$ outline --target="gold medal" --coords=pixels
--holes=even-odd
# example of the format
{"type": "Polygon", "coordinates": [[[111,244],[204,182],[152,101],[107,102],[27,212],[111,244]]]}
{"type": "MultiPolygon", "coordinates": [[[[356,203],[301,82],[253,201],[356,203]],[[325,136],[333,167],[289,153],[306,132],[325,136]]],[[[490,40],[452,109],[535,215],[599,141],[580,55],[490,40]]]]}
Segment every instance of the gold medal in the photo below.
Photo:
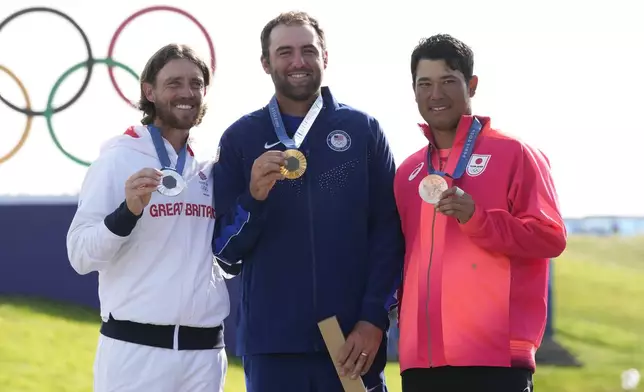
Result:
{"type": "Polygon", "coordinates": [[[430,204],[436,204],[440,199],[441,194],[448,189],[448,185],[444,178],[436,174],[432,174],[425,177],[419,184],[419,194],[422,200],[430,204]]]}
{"type": "Polygon", "coordinates": [[[281,167],[281,172],[286,178],[291,179],[296,179],[302,176],[306,170],[307,166],[307,162],[305,157],[303,153],[298,150],[294,149],[290,149],[285,151],[286,157],[286,164],[281,167]]]}

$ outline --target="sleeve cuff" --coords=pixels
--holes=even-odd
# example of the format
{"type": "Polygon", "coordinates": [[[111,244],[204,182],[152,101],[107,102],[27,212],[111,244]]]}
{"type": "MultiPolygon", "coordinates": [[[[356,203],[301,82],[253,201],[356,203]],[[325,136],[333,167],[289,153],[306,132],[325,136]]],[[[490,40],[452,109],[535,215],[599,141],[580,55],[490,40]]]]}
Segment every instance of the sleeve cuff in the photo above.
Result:
{"type": "Polygon", "coordinates": [[[119,207],[113,212],[104,218],[104,225],[114,234],[120,237],[126,237],[130,235],[139,219],[141,218],[142,214],[138,216],[133,214],[128,208],[126,203],[124,200],[119,207]]]}
{"type": "Polygon", "coordinates": [[[227,274],[234,277],[235,276],[239,275],[241,272],[242,265],[241,263],[233,264],[229,264],[225,261],[219,257],[215,257],[216,260],[221,269],[227,274]]]}
{"type": "Polygon", "coordinates": [[[253,198],[248,189],[239,197],[238,201],[239,205],[246,211],[252,214],[259,214],[263,209],[265,204],[264,201],[259,201],[253,198]]]}
{"type": "Polygon", "coordinates": [[[361,320],[366,321],[374,325],[384,331],[387,331],[389,324],[389,315],[384,306],[385,305],[379,305],[372,303],[363,304],[361,315],[361,320]]]}
{"type": "Polygon", "coordinates": [[[474,214],[472,216],[466,223],[460,225],[462,231],[468,234],[475,234],[481,231],[485,222],[487,217],[487,213],[482,209],[478,206],[475,206],[474,214]]]}

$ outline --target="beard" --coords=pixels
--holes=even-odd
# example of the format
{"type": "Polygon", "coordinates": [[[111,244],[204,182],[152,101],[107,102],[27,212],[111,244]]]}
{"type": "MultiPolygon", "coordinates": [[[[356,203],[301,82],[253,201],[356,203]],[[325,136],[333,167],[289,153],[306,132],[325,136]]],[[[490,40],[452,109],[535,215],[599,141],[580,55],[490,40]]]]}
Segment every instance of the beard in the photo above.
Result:
{"type": "Polygon", "coordinates": [[[207,110],[207,105],[200,101],[187,101],[155,104],[155,111],[158,118],[164,126],[174,129],[184,130],[188,130],[200,124],[201,124],[207,110]],[[185,110],[177,109],[175,106],[180,104],[188,104],[193,106],[193,108],[189,110],[185,110]]]}
{"type": "Polygon", "coordinates": [[[274,70],[271,73],[271,77],[277,91],[286,97],[294,101],[306,101],[308,100],[317,93],[321,85],[321,75],[313,71],[306,70],[312,73],[310,79],[307,83],[303,84],[294,85],[290,83],[286,74],[280,74],[274,70]]]}

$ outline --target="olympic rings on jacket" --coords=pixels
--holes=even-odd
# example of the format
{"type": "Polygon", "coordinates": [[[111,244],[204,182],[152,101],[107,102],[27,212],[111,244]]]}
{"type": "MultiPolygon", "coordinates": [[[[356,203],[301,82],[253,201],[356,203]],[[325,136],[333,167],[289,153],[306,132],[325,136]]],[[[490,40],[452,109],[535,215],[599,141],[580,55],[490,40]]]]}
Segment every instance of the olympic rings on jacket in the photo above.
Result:
{"type": "Polygon", "coordinates": [[[187,12],[178,8],[167,6],[152,6],[143,9],[131,15],[122,22],[114,33],[109,45],[107,58],[95,58],[88,38],[83,29],[68,15],[56,9],[45,7],[32,7],[15,12],[0,22],[0,32],[9,22],[28,13],[43,12],[51,13],[59,16],[70,22],[81,35],[86,47],[88,57],[87,60],[74,65],[62,74],[54,84],[49,94],[45,110],[41,111],[33,111],[28,92],[23,83],[11,70],[0,64],[0,70],[9,76],[19,86],[26,104],[23,109],[10,102],[0,94],[0,101],[15,111],[25,114],[27,118],[25,128],[17,144],[6,154],[0,157],[0,165],[17,154],[19,150],[23,147],[31,129],[33,117],[41,116],[45,118],[49,133],[56,147],[69,159],[83,166],[89,166],[91,162],[83,160],[69,152],[61,144],[53,128],[53,115],[70,107],[80,98],[87,88],[93,72],[94,65],[99,64],[106,65],[111,82],[118,96],[122,98],[130,107],[136,108],[136,105],[127,99],[118,85],[114,76],[113,68],[116,67],[124,70],[139,81],[139,76],[135,71],[126,65],[113,59],[113,54],[116,42],[123,30],[135,19],[144,14],[157,11],[168,11],[182,15],[191,20],[202,32],[207,42],[211,59],[211,75],[215,73],[216,62],[214,46],[211,37],[203,25],[193,16],[187,12]],[[62,83],[72,74],[82,68],[86,68],[87,72],[81,88],[69,101],[57,108],[53,107],[54,98],[62,83]]]}

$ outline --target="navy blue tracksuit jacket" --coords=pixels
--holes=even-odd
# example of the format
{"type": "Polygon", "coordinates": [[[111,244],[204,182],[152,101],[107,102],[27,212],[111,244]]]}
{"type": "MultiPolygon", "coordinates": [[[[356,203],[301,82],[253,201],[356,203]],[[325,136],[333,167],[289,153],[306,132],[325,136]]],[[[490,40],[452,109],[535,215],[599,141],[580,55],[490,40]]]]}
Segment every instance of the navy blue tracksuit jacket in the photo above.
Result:
{"type": "MultiPolygon", "coordinates": [[[[322,90],[324,106],[300,148],[307,158],[308,168],[300,179],[278,181],[264,202],[255,201],[249,193],[250,172],[255,159],[269,149],[285,150],[274,132],[267,106],[240,118],[225,131],[220,142],[219,159],[214,169],[215,189],[216,231],[212,246],[219,263],[228,273],[241,274],[241,294],[238,324],[237,355],[322,352],[326,349],[316,323],[330,316],[336,315],[346,336],[359,320],[366,320],[385,330],[389,326],[388,311],[396,303],[394,295],[401,281],[404,251],[403,240],[393,190],[395,164],[383,131],[373,117],[336,101],[325,86],[322,90]]],[[[287,132],[291,138],[299,125],[298,119],[282,115],[287,132]]]]}

